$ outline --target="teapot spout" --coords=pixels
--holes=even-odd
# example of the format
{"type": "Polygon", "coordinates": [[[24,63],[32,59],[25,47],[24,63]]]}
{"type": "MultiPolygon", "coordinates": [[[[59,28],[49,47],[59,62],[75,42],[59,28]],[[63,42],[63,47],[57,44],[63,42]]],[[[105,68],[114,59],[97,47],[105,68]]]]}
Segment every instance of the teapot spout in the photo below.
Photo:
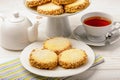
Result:
{"type": "Polygon", "coordinates": [[[39,21],[37,21],[34,25],[28,28],[28,38],[30,42],[33,42],[37,40],[38,36],[38,31],[39,21]]]}

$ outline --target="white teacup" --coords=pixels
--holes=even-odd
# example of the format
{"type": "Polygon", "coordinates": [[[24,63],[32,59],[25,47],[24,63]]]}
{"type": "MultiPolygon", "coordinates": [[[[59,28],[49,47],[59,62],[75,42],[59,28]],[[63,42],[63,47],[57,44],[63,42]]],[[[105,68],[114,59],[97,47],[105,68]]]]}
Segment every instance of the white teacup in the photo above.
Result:
{"type": "Polygon", "coordinates": [[[113,24],[113,19],[111,15],[101,12],[90,12],[92,13],[88,13],[82,16],[81,21],[85,29],[88,40],[92,41],[93,42],[101,42],[105,40],[106,39],[106,35],[110,30],[111,32],[111,27],[113,24]]]}

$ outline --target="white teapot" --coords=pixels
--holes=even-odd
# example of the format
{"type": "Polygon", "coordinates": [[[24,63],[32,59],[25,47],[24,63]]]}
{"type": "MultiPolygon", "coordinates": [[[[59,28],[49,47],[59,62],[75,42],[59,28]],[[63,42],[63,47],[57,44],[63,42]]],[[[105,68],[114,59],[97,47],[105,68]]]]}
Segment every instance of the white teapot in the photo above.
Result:
{"type": "Polygon", "coordinates": [[[38,27],[39,23],[37,21],[33,26],[30,20],[26,17],[19,15],[19,13],[14,13],[14,14],[6,18],[5,18],[1,16],[1,20],[2,19],[0,26],[1,24],[1,32],[0,30],[1,34],[1,46],[7,49],[14,50],[21,50],[31,43],[32,42],[36,40],[37,40],[38,34],[38,27]]]}

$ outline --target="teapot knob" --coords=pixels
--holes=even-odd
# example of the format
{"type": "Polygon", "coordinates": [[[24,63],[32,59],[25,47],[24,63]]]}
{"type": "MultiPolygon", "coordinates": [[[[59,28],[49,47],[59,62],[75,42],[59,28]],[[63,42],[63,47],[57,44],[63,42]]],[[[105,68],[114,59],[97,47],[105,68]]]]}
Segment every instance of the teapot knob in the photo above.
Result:
{"type": "Polygon", "coordinates": [[[16,12],[13,14],[15,18],[18,18],[19,17],[19,13],[17,12],[16,12]]]}
{"type": "Polygon", "coordinates": [[[26,18],[23,16],[18,13],[20,12],[13,12],[12,16],[8,17],[8,20],[13,23],[18,23],[25,20],[26,18]]]}

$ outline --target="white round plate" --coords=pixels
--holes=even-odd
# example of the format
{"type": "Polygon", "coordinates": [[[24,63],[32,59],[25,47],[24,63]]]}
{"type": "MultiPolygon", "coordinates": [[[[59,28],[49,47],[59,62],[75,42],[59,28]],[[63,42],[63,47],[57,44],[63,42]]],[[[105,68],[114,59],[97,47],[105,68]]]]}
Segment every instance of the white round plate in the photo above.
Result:
{"type": "Polygon", "coordinates": [[[23,66],[29,71],[33,73],[41,76],[54,77],[63,77],[75,75],[83,72],[90,68],[94,62],[95,58],[95,55],[92,49],[87,45],[83,42],[71,39],[68,39],[71,41],[73,48],[76,48],[85,50],[87,54],[88,58],[88,62],[86,64],[74,69],[66,69],[62,68],[59,66],[56,68],[52,70],[49,70],[39,69],[31,66],[29,62],[29,56],[31,51],[36,48],[42,48],[43,44],[43,42],[37,42],[33,43],[25,48],[22,52],[20,56],[20,60],[23,66]]]}
{"type": "Polygon", "coordinates": [[[73,32],[73,34],[72,34],[74,38],[80,41],[82,41],[89,45],[96,46],[104,46],[108,44],[112,44],[118,41],[120,37],[120,33],[118,29],[114,35],[112,35],[112,36],[107,42],[105,41],[97,43],[90,41],[87,39],[86,33],[83,26],[81,25],[79,25],[73,32]]]}
{"type": "MultiPolygon", "coordinates": [[[[56,17],[61,17],[70,16],[78,13],[84,10],[86,9],[83,9],[83,10],[73,13],[64,13],[60,15],[47,15],[41,14],[36,11],[36,9],[34,9],[30,8],[25,5],[25,0],[23,0],[23,5],[25,6],[27,10],[31,11],[31,12],[42,16],[51,17],[58,18],[56,17]]],[[[90,0],[90,4],[91,2],[91,0],[90,0]]],[[[90,5],[87,7],[88,8],[90,5]]]]}

